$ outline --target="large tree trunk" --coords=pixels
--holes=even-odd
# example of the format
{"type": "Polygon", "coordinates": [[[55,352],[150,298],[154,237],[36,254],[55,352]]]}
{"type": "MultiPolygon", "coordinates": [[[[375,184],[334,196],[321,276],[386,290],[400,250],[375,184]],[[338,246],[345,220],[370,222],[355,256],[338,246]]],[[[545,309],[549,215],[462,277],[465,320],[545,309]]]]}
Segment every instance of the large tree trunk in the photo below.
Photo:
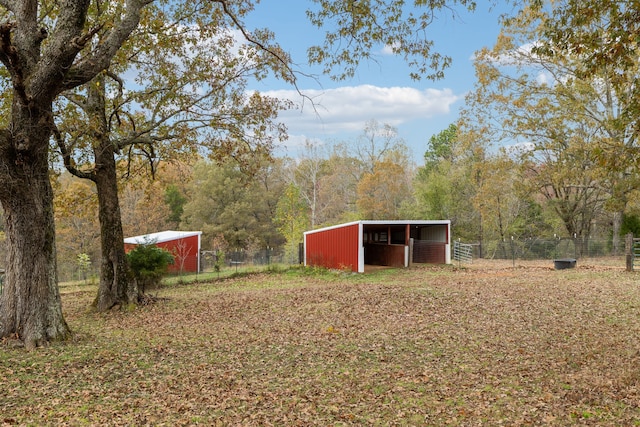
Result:
{"type": "Polygon", "coordinates": [[[140,292],[134,281],[128,279],[124,241],[118,195],[116,166],[113,147],[107,140],[95,150],[96,170],[95,180],[99,203],[99,217],[101,232],[101,247],[102,251],[100,284],[96,301],[96,310],[101,311],[106,311],[118,305],[138,304],[140,297],[140,292]]]}
{"type": "Polygon", "coordinates": [[[62,91],[73,89],[89,81],[108,66],[112,58],[139,23],[141,10],[150,1],[140,0],[128,0],[118,19],[108,25],[104,42],[92,46],[92,36],[105,26],[99,22],[90,25],[93,29],[86,28],[86,15],[91,2],[87,0],[67,1],[59,8],[50,9],[36,1],[2,1],[4,18],[0,26],[0,61],[10,76],[12,87],[12,108],[9,129],[0,131],[0,200],[5,212],[5,223],[9,249],[5,267],[6,271],[3,293],[0,299],[0,337],[14,335],[22,339],[29,348],[69,336],[70,331],[62,315],[59,291],[57,285],[53,196],[48,170],[49,139],[53,130],[52,103],[62,91]],[[56,23],[50,28],[43,27],[43,22],[56,23]],[[77,54],[84,49],[84,53],[76,63],[77,54]]]}
{"type": "Polygon", "coordinates": [[[623,211],[613,212],[613,237],[612,241],[613,249],[613,255],[620,255],[621,251],[620,237],[620,233],[622,225],[622,220],[624,215],[623,211]]]}
{"type": "Polygon", "coordinates": [[[98,311],[106,311],[116,306],[121,306],[138,303],[140,299],[140,292],[135,282],[127,278],[127,267],[117,185],[117,174],[115,156],[116,148],[109,138],[109,130],[106,115],[104,75],[98,75],[88,86],[88,93],[86,111],[89,117],[89,126],[95,139],[94,150],[95,167],[90,177],[96,184],[99,206],[99,219],[101,231],[101,278],[95,306],[98,311]]]}
{"type": "Polygon", "coordinates": [[[61,302],[57,283],[54,216],[53,211],[53,194],[48,171],[48,143],[50,128],[50,111],[42,111],[32,107],[27,111],[14,112],[14,124],[12,132],[4,131],[0,136],[0,162],[2,186],[0,190],[0,199],[5,215],[5,229],[8,245],[3,292],[0,298],[0,337],[14,336],[22,340],[28,349],[45,344],[49,341],[69,338],[70,330],[62,315],[61,302]]]}

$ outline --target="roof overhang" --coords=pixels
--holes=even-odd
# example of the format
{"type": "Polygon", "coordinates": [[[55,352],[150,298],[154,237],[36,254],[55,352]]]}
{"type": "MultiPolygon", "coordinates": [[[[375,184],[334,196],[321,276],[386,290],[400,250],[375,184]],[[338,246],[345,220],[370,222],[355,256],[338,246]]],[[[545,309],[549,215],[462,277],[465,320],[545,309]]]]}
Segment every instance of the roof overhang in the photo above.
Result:
{"type": "Polygon", "coordinates": [[[360,220],[347,223],[345,223],[304,232],[304,234],[309,234],[355,225],[368,225],[391,226],[404,226],[408,225],[413,226],[445,225],[450,225],[451,221],[449,220],[360,220]]]}
{"type": "Polygon", "coordinates": [[[202,231],[178,231],[169,230],[153,233],[125,238],[123,243],[132,244],[161,243],[180,239],[194,236],[202,234],[202,231]]]}

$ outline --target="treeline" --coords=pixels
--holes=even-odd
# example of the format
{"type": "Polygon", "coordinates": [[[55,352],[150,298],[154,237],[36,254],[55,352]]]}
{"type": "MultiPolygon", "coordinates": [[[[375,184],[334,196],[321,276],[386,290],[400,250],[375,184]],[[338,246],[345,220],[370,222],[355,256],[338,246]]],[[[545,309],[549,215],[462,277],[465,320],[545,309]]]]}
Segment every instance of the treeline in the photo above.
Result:
{"type": "MultiPolygon", "coordinates": [[[[611,199],[585,197],[586,188],[576,187],[571,183],[555,192],[540,184],[536,172],[548,168],[549,164],[532,164],[529,159],[532,149],[502,149],[492,151],[453,124],[428,140],[422,165],[416,167],[405,144],[393,127],[371,121],[356,140],[332,146],[309,142],[298,158],[256,156],[252,162],[218,161],[202,158],[160,163],[155,170],[155,180],[142,173],[120,181],[119,195],[125,237],[170,229],[203,231],[202,249],[227,252],[239,250],[250,252],[266,250],[285,262],[296,262],[298,246],[305,230],[360,219],[451,219],[454,238],[469,242],[509,241],[529,238],[574,237],[581,241],[609,239],[613,243],[615,210],[609,209],[611,199]]],[[[97,217],[97,194],[90,181],[80,180],[65,173],[55,178],[55,199],[58,255],[61,281],[82,275],[87,256],[95,264],[100,258],[100,228],[97,217]]],[[[617,235],[640,230],[637,206],[630,203],[625,211],[617,235]]]]}
{"type": "MultiPolygon", "coordinates": [[[[130,169],[144,171],[144,164],[121,163],[120,176],[128,176],[120,180],[119,197],[124,236],[132,236],[170,229],[203,231],[202,249],[227,252],[239,250],[252,251],[267,249],[286,262],[296,262],[303,231],[308,229],[363,218],[401,218],[403,205],[411,198],[411,186],[415,169],[406,146],[393,127],[371,121],[357,140],[329,148],[309,142],[300,158],[274,158],[261,155],[244,157],[242,162],[189,156],[170,162],[164,162],[154,165],[153,180],[148,173],[129,174],[130,169]]],[[[97,192],[91,181],[77,179],[66,172],[55,177],[55,204],[59,273],[61,280],[76,277],[81,273],[86,257],[97,262],[100,258],[100,225],[96,216],[98,208],[97,192]]]]}

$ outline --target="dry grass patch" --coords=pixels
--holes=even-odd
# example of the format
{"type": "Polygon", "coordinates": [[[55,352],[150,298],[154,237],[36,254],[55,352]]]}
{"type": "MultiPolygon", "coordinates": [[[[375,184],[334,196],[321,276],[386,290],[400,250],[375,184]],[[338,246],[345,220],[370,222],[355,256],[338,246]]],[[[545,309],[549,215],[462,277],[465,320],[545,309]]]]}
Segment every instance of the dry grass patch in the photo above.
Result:
{"type": "Polygon", "coordinates": [[[440,267],[384,271],[369,275],[280,273],[256,275],[227,281],[160,289],[161,302],[127,313],[94,314],[86,311],[94,292],[84,291],[63,294],[65,316],[76,333],[76,341],[30,352],[7,346],[0,348],[0,421],[8,425],[352,425],[637,425],[640,418],[640,294],[637,276],[609,266],[580,265],[578,269],[557,271],[544,265],[475,264],[464,268],[440,267]]]}

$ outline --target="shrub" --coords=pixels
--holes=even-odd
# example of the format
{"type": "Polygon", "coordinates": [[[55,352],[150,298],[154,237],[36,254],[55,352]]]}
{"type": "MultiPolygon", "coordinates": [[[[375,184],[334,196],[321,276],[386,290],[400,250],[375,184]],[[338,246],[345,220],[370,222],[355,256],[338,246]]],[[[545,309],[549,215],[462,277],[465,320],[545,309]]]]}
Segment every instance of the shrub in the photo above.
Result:
{"type": "Polygon", "coordinates": [[[162,277],[167,271],[168,266],[174,263],[174,259],[171,253],[164,249],[158,247],[153,244],[141,244],[127,254],[128,262],[131,274],[138,284],[140,290],[143,294],[146,287],[153,287],[159,284],[162,277]]]}

